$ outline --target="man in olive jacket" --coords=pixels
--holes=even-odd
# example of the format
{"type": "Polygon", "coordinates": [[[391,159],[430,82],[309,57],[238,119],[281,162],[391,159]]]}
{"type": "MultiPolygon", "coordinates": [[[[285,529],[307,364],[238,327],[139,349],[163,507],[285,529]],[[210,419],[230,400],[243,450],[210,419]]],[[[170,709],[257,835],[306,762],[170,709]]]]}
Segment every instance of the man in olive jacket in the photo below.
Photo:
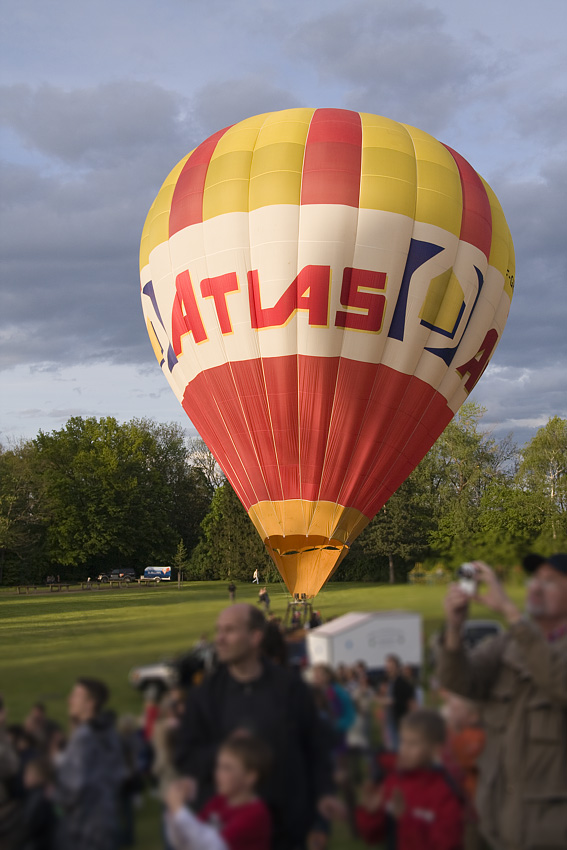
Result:
{"type": "Polygon", "coordinates": [[[477,804],[482,832],[493,847],[499,850],[565,850],[567,846],[567,555],[559,554],[548,558],[529,556],[523,564],[530,575],[526,604],[527,617],[523,617],[487,565],[476,562],[477,578],[486,591],[475,599],[505,617],[510,627],[506,633],[482,643],[468,654],[463,647],[460,633],[468,614],[469,595],[457,585],[451,586],[445,601],[446,627],[439,658],[439,675],[441,686],[479,703],[486,732],[486,747],[480,760],[477,804]]]}

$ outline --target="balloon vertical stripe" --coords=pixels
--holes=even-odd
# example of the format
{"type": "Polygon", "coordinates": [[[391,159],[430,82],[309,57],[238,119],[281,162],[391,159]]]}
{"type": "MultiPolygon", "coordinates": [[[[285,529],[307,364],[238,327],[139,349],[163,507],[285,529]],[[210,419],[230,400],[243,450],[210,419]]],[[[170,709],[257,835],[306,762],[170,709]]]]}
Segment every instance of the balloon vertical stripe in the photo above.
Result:
{"type": "Polygon", "coordinates": [[[225,128],[212,136],[197,147],[185,164],[178,179],[172,199],[169,223],[169,238],[184,228],[203,221],[203,197],[206,178],[210,161],[218,141],[229,128],[225,128]]]}
{"type": "Polygon", "coordinates": [[[356,113],[338,109],[320,109],[314,112],[306,142],[301,195],[301,204],[342,204],[354,207],[359,207],[360,182],[362,147],[362,129],[360,116],[356,113]]]}
{"type": "Polygon", "coordinates": [[[492,218],[490,202],[486,190],[480,177],[463,157],[448,146],[444,145],[453,157],[459,170],[463,195],[463,212],[460,236],[460,240],[479,247],[488,260],[492,239],[492,218]]]}

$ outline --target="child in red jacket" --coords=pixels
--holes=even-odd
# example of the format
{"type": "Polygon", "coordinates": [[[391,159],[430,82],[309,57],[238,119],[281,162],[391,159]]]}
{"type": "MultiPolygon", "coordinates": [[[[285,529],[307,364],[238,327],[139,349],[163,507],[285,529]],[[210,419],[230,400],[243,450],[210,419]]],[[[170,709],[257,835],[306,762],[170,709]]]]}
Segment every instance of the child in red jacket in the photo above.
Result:
{"type": "Polygon", "coordinates": [[[168,838],[175,850],[271,850],[271,817],[265,804],[257,796],[255,790],[266,770],[268,760],[264,745],[259,741],[250,737],[239,737],[227,740],[219,750],[215,773],[216,796],[211,799],[197,817],[184,805],[187,795],[184,780],[173,783],[166,792],[168,838]]]}
{"type": "Polygon", "coordinates": [[[395,769],[389,772],[382,785],[367,788],[362,806],[357,811],[357,825],[361,836],[368,844],[378,844],[384,841],[390,850],[462,850],[464,805],[446,773],[439,766],[446,735],[445,723],[439,713],[426,709],[420,709],[405,716],[401,725],[400,745],[395,769]]]}

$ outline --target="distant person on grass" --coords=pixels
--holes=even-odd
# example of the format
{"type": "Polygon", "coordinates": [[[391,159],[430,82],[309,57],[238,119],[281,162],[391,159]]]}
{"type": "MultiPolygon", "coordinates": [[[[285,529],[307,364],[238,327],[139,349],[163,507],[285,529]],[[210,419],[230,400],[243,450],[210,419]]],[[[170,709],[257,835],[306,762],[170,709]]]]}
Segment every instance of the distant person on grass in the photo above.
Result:
{"type": "Polygon", "coordinates": [[[231,581],[229,585],[228,586],[229,600],[232,605],[235,602],[236,598],[236,591],[237,589],[235,584],[231,581]]]}
{"type": "Polygon", "coordinates": [[[258,603],[264,607],[267,616],[270,612],[270,599],[267,587],[264,587],[259,590],[258,603]]]}
{"type": "Polygon", "coordinates": [[[182,730],[183,738],[178,760],[179,772],[197,780],[199,793],[198,803],[200,807],[212,796],[215,760],[222,743],[235,734],[256,736],[268,746],[273,755],[273,770],[260,791],[271,812],[274,828],[273,847],[279,850],[301,850],[318,811],[328,818],[343,814],[343,807],[335,796],[330,757],[325,745],[324,733],[310,691],[290,669],[269,662],[261,653],[266,621],[263,614],[251,605],[237,604],[221,612],[217,624],[216,647],[220,667],[199,686],[190,692],[182,730]]]}
{"type": "Polygon", "coordinates": [[[470,653],[463,647],[462,630],[468,616],[470,596],[457,585],[451,587],[445,600],[446,628],[439,658],[439,677],[442,686],[478,703],[486,735],[486,746],[479,760],[479,779],[476,799],[481,830],[491,845],[501,850],[564,850],[567,846],[567,554],[557,554],[548,558],[532,555],[525,559],[524,566],[529,577],[527,586],[526,617],[512,601],[489,566],[476,562],[477,579],[484,589],[475,599],[505,618],[510,627],[506,633],[483,642],[470,653]]]}
{"type": "Polygon", "coordinates": [[[104,710],[109,694],[105,684],[96,679],[82,678],[77,681],[70,694],[68,704],[72,731],[66,748],[54,755],[56,778],[56,801],[61,811],[61,832],[56,850],[113,850],[118,844],[118,799],[125,772],[120,740],[114,727],[113,716],[104,710]]]}

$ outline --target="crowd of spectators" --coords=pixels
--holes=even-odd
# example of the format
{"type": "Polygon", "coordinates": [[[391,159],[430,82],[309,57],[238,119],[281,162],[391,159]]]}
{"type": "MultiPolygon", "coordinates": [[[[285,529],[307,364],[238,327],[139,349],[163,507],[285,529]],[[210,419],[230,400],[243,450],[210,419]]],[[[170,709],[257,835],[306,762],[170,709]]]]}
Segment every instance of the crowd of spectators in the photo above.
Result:
{"type": "Polygon", "coordinates": [[[154,850],[324,850],[329,847],[335,822],[343,821],[353,839],[390,850],[558,850],[567,844],[567,555],[529,562],[527,617],[521,616],[488,566],[477,566],[486,593],[478,599],[509,621],[509,631],[467,653],[460,639],[470,600],[459,587],[451,587],[446,600],[447,623],[439,642],[437,687],[425,692],[418,671],[403,665],[403,659],[390,655],[379,673],[360,662],[351,667],[318,665],[300,670],[289,664],[283,624],[252,605],[233,603],[218,617],[214,647],[203,634],[194,651],[206,661],[200,682],[188,688],[172,688],[145,706],[139,717],[111,713],[107,687],[98,679],[78,678],[68,696],[68,725],[63,728],[50,719],[43,703],[34,704],[22,724],[11,723],[0,698],[0,847],[4,850],[114,850],[135,846],[138,802],[149,795],[160,801],[162,838],[154,850]]]}

